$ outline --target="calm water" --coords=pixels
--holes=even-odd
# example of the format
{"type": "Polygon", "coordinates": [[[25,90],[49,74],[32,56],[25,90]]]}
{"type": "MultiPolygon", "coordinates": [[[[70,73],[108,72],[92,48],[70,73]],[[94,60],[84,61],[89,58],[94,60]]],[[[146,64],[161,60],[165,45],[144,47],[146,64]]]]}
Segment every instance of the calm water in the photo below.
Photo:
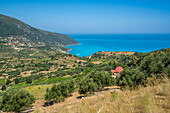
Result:
{"type": "Polygon", "coordinates": [[[150,35],[152,34],[143,35],[145,34],[139,35],[140,34],[136,35],[68,35],[81,43],[80,45],[66,46],[72,49],[72,50],[68,52],[77,56],[83,57],[84,56],[88,56],[99,51],[126,51],[141,52],[143,53],[161,49],[170,47],[170,34],[166,34],[161,35],[155,34],[150,35]]]}

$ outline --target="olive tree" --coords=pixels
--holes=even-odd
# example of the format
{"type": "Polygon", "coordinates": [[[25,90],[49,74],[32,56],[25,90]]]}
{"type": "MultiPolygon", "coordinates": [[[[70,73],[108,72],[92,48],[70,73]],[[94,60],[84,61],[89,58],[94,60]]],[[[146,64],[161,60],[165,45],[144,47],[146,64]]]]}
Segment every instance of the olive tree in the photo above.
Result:
{"type": "Polygon", "coordinates": [[[35,99],[33,95],[32,95],[27,91],[23,89],[10,89],[3,93],[2,98],[2,100],[0,102],[0,110],[10,112],[17,112],[25,110],[29,107],[31,106],[31,104],[35,102],[35,99]]]}
{"type": "Polygon", "coordinates": [[[95,70],[95,69],[91,71],[85,78],[80,81],[79,86],[79,93],[82,94],[86,95],[88,94],[92,94],[93,92],[103,90],[104,87],[107,86],[115,85],[116,83],[116,79],[111,76],[110,74],[100,70],[101,69],[97,70],[95,70]]]}
{"type": "Polygon", "coordinates": [[[64,100],[64,98],[65,98],[71,95],[71,94],[75,89],[75,81],[74,80],[71,80],[62,82],[58,85],[53,85],[51,89],[49,89],[47,88],[45,96],[45,100],[49,100],[47,101],[51,100],[54,100],[56,102],[60,102],[64,100]]]}

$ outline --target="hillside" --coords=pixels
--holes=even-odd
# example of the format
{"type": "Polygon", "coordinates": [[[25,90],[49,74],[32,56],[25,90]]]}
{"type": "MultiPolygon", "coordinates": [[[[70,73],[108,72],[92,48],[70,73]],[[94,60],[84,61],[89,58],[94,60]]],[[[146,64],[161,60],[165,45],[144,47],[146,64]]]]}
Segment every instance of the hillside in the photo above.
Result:
{"type": "Polygon", "coordinates": [[[14,37],[18,38],[22,37],[25,38],[30,41],[36,43],[40,42],[41,43],[56,45],[60,44],[63,45],[77,44],[78,42],[75,40],[66,35],[61,34],[52,32],[45,31],[32,27],[27,24],[26,24],[21,21],[11,17],[0,14],[0,36],[3,37],[14,37]]]}
{"type": "MultiPolygon", "coordinates": [[[[103,107],[103,112],[109,112],[115,109],[117,110],[114,112],[123,112],[127,106],[131,108],[129,112],[143,112],[150,110],[160,109],[164,112],[169,110],[169,92],[169,80],[164,81],[164,78],[170,78],[170,50],[169,48],[151,52],[149,53],[113,52],[105,53],[107,52],[100,52],[91,56],[91,58],[82,58],[69,54],[59,53],[44,57],[38,57],[38,55],[44,56],[43,55],[53,51],[45,51],[35,52],[40,49],[31,48],[30,50],[26,49],[18,51],[18,53],[22,52],[22,55],[28,55],[31,57],[20,57],[20,54],[12,56],[4,57],[7,51],[14,55],[17,50],[9,48],[12,46],[1,45],[0,50],[4,53],[0,59],[0,84],[1,88],[0,93],[0,111],[6,111],[5,105],[9,104],[8,100],[5,99],[7,93],[16,95],[17,101],[23,101],[20,92],[29,92],[37,100],[31,102],[34,106],[31,108],[25,108],[19,111],[34,109],[32,112],[38,112],[36,113],[56,111],[61,113],[66,112],[95,112],[103,107]],[[123,66],[123,70],[119,76],[114,77],[113,74],[116,67],[123,66]],[[166,89],[161,89],[157,91],[157,84],[158,88],[164,86],[165,83],[166,89]],[[155,101],[152,105],[147,99],[155,101]],[[17,97],[17,93],[20,93],[21,98],[17,97]],[[154,108],[150,108],[147,104],[148,103],[154,108]],[[156,101],[160,101],[158,107],[156,101]],[[51,106],[50,101],[54,104],[51,106]],[[14,91],[14,93],[10,93],[10,91],[14,91]],[[151,96],[148,92],[152,92],[151,96]],[[33,49],[35,53],[32,53],[33,49]],[[161,101],[163,97],[164,101],[161,101]]],[[[11,110],[14,106],[20,106],[24,105],[17,102],[17,104],[11,103],[9,111],[18,111],[18,108],[11,110]]]]}
{"type": "Polygon", "coordinates": [[[45,31],[38,29],[32,27],[14,18],[10,17],[0,14],[0,57],[4,58],[5,57],[9,57],[26,58],[38,58],[47,57],[53,55],[54,55],[57,53],[66,53],[67,49],[68,50],[70,49],[63,46],[66,45],[78,44],[80,42],[78,42],[66,35],[45,31]]]}

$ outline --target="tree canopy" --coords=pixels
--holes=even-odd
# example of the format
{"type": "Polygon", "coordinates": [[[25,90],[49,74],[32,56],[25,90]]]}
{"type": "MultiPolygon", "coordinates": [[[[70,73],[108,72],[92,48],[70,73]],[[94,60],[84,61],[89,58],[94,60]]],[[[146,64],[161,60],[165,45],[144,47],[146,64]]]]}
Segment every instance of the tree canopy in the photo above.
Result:
{"type": "Polygon", "coordinates": [[[35,98],[30,93],[23,89],[10,89],[3,93],[2,98],[2,100],[0,102],[0,110],[10,112],[17,112],[25,110],[29,107],[31,106],[31,104],[35,102],[35,98]]]}

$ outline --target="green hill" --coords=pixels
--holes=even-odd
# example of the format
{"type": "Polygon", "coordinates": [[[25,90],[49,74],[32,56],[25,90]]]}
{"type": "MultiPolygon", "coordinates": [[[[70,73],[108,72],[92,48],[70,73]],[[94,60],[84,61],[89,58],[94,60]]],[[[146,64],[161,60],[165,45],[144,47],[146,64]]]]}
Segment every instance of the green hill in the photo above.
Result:
{"type": "Polygon", "coordinates": [[[21,21],[11,17],[0,14],[0,36],[3,37],[11,37],[9,36],[20,38],[18,37],[23,37],[32,42],[37,43],[39,42],[44,43],[48,45],[57,45],[59,44],[64,45],[75,44],[80,43],[66,35],[61,34],[52,32],[50,32],[42,30],[32,27],[25,23],[21,21]]]}

